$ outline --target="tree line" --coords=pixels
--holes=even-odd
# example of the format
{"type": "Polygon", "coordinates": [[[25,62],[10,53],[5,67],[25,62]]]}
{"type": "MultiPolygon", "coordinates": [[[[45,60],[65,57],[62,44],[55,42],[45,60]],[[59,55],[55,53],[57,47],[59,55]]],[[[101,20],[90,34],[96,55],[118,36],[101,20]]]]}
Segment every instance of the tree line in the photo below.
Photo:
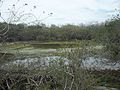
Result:
{"type": "Polygon", "coordinates": [[[0,23],[0,40],[2,43],[2,40],[9,42],[22,41],[64,41],[81,40],[94,40],[102,42],[111,43],[109,42],[113,43],[120,42],[119,39],[120,41],[120,18],[116,18],[118,19],[113,19],[109,21],[106,21],[105,23],[89,25],[73,25],[69,24],[60,26],[53,25],[49,26],[47,26],[44,24],[38,25],[34,25],[28,26],[25,24],[9,24],[9,32],[5,35],[3,37],[2,33],[4,32],[3,29],[8,29],[4,27],[6,27],[7,23],[0,23]]]}
{"type": "MultiPolygon", "coordinates": [[[[93,33],[87,25],[87,27],[83,26],[71,25],[70,24],[61,26],[52,25],[49,27],[45,26],[47,25],[42,24],[40,25],[26,26],[23,24],[10,24],[9,27],[9,31],[6,35],[4,40],[6,40],[8,42],[23,41],[64,41],[79,40],[92,40],[94,38],[93,33]]],[[[2,27],[3,29],[6,23],[0,23],[0,30],[2,30],[2,27]]]]}

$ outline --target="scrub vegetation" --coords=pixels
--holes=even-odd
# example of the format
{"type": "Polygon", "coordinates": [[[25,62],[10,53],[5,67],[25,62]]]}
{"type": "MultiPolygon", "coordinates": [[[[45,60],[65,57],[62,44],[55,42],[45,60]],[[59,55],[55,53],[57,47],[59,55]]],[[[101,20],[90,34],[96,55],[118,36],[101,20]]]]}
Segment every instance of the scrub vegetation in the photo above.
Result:
{"type": "Polygon", "coordinates": [[[17,24],[10,22],[0,22],[0,90],[100,90],[104,87],[109,89],[114,88],[120,89],[120,79],[119,81],[120,73],[120,35],[120,17],[118,13],[114,18],[112,18],[108,21],[101,23],[97,24],[83,25],[72,25],[70,24],[58,26],[56,25],[46,26],[45,24],[33,25],[28,25],[21,23],[17,24]],[[112,63],[113,66],[117,65],[117,68],[111,69],[113,68],[102,68],[102,66],[98,68],[92,67],[89,66],[89,62],[86,67],[86,60],[90,61],[90,57],[91,58],[102,60],[101,62],[103,65],[103,61],[106,65],[112,63]]]}

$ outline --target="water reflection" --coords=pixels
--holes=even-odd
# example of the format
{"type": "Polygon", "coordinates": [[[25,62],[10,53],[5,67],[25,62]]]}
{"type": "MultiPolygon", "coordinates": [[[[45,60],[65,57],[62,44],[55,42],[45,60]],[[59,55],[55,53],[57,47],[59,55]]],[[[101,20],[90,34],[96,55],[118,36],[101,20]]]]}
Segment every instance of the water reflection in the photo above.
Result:
{"type": "MultiPolygon", "coordinates": [[[[18,59],[14,61],[10,61],[10,62],[4,64],[3,66],[6,67],[10,67],[12,65],[16,65],[18,66],[23,65],[24,67],[28,67],[32,66],[37,67],[48,66],[52,63],[56,63],[56,66],[61,60],[64,64],[65,65],[69,65],[69,61],[71,61],[67,59],[67,58],[59,56],[45,56],[47,57],[43,56],[45,57],[27,57],[27,58],[20,60],[22,59],[18,59]]],[[[120,64],[118,63],[114,64],[116,63],[111,63],[107,61],[109,60],[101,58],[87,57],[89,58],[87,58],[83,61],[81,62],[83,63],[82,66],[83,67],[89,69],[103,69],[101,70],[107,69],[116,70],[120,68],[120,64]]]]}

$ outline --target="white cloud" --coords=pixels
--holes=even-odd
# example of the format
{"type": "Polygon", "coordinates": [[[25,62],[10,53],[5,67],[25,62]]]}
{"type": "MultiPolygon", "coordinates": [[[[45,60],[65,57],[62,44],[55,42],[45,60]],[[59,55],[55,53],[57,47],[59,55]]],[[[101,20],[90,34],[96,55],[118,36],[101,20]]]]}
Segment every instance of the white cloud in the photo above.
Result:
{"type": "Polygon", "coordinates": [[[34,14],[37,18],[37,19],[41,19],[47,17],[47,14],[52,12],[53,13],[52,17],[50,17],[43,21],[43,23],[50,24],[59,24],[72,23],[77,24],[82,23],[86,23],[96,21],[101,21],[99,22],[106,20],[110,15],[114,13],[115,8],[118,8],[118,4],[120,1],[118,0],[58,0],[60,1],[56,0],[19,0],[18,4],[17,2],[18,0],[8,0],[10,1],[5,1],[4,5],[1,7],[1,11],[7,11],[7,8],[13,7],[12,6],[15,2],[18,8],[19,7],[24,4],[27,3],[28,3],[28,6],[27,6],[22,9],[26,12],[30,12],[34,14]],[[34,6],[36,6],[36,9],[34,9],[34,6]],[[44,10],[44,12],[46,13],[42,14],[44,10]]]}

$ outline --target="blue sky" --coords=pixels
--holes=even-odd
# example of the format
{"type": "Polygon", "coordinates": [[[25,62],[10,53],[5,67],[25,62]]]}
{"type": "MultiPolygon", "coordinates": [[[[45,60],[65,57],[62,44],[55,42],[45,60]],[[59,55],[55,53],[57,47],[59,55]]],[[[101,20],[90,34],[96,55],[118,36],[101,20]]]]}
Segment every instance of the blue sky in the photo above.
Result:
{"type": "MultiPolygon", "coordinates": [[[[1,7],[0,6],[0,11],[2,16],[6,21],[10,21],[10,19],[12,16],[13,15],[9,12],[12,11],[17,12],[16,18],[17,17],[23,16],[21,15],[27,13],[29,14],[23,15],[25,17],[20,17],[22,18],[18,21],[21,22],[31,22],[35,20],[41,20],[42,23],[49,24],[54,24],[58,25],[65,24],[79,24],[84,23],[86,24],[98,22],[102,22],[106,20],[112,16],[112,15],[116,13],[115,9],[119,9],[120,4],[120,0],[4,0],[4,1],[1,7]],[[24,5],[25,3],[29,4],[25,6],[24,5]],[[52,15],[48,14],[50,13],[54,13],[52,15]],[[15,7],[13,7],[13,4],[15,4],[15,7]],[[20,8],[18,12],[17,11],[18,8],[20,8]],[[50,15],[50,16],[48,19],[47,17],[50,15]]],[[[1,18],[0,20],[2,20],[1,18]]]]}

